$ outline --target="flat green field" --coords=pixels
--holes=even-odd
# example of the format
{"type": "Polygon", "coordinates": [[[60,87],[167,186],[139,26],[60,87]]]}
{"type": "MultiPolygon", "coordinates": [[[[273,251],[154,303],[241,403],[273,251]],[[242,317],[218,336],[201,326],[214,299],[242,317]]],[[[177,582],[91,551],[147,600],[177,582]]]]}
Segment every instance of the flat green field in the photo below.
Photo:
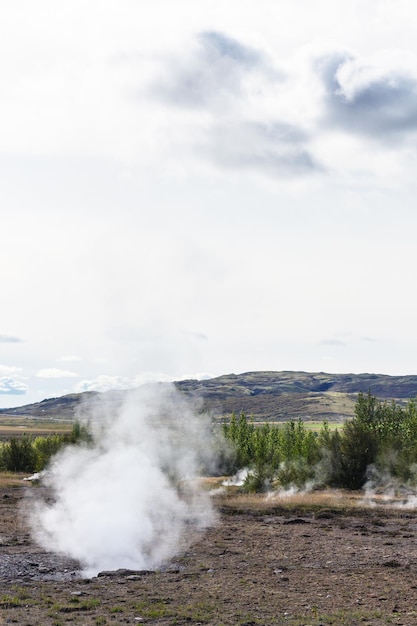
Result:
{"type": "MultiPolygon", "coordinates": [[[[17,417],[9,416],[0,416],[0,441],[6,441],[13,437],[19,437],[25,435],[34,436],[45,436],[53,434],[61,434],[70,433],[74,422],[59,420],[42,420],[34,418],[17,417]]],[[[323,425],[323,421],[303,421],[305,428],[315,432],[319,432],[323,425]]],[[[330,422],[329,420],[328,425],[330,430],[341,428],[342,424],[340,421],[330,422]]],[[[284,424],[284,422],[270,422],[269,423],[279,426],[284,424]]],[[[258,425],[268,422],[254,422],[258,425]]]]}
{"type": "Polygon", "coordinates": [[[0,440],[7,440],[13,437],[23,436],[24,434],[36,437],[37,436],[41,436],[55,434],[62,434],[71,432],[72,426],[72,422],[68,422],[49,420],[41,420],[26,418],[17,418],[9,416],[2,416],[0,419],[0,440]]]}
{"type": "MultiPolygon", "coordinates": [[[[324,423],[323,421],[311,421],[303,423],[305,424],[306,429],[311,430],[314,432],[319,432],[321,429],[324,423]]],[[[338,422],[327,422],[330,431],[331,430],[335,430],[339,428],[340,429],[343,425],[342,423],[338,422]]]]}

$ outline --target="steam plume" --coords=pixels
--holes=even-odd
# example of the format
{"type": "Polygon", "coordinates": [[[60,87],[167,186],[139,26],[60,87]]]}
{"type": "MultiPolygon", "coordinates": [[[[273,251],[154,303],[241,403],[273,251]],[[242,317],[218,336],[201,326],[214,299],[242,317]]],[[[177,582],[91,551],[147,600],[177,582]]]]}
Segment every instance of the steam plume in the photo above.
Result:
{"type": "Polygon", "coordinates": [[[99,571],[123,568],[136,569],[154,569],[176,554],[191,537],[194,530],[206,527],[215,521],[209,498],[198,487],[197,476],[202,464],[206,467],[213,459],[210,424],[204,416],[197,415],[172,386],[165,386],[157,392],[149,388],[134,393],[116,410],[101,401],[84,409],[93,435],[93,444],[82,446],[69,446],[55,457],[43,480],[52,496],[52,503],[42,499],[35,507],[32,523],[35,539],[45,548],[63,553],[80,561],[86,576],[96,575],[99,571]]]}
{"type": "MultiPolygon", "coordinates": [[[[413,509],[417,508],[417,495],[416,491],[417,465],[414,463],[409,466],[409,480],[405,481],[396,476],[392,476],[388,468],[379,469],[373,464],[367,467],[367,481],[363,487],[364,495],[363,501],[368,506],[372,507],[378,505],[385,504],[391,508],[409,509],[413,509]]],[[[396,456],[395,451],[390,451],[391,459],[396,456]]]]}

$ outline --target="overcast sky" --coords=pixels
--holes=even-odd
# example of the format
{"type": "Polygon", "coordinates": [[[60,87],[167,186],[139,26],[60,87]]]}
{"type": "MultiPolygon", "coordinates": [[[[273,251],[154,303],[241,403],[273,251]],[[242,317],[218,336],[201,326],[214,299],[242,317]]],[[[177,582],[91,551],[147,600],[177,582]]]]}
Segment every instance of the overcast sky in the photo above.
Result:
{"type": "Polygon", "coordinates": [[[291,370],[417,374],[416,290],[417,192],[417,4],[410,0],[314,0],[207,0],[72,0],[64,3],[51,0],[6,0],[0,4],[0,214],[1,220],[0,407],[16,406],[75,391],[127,388],[148,381],[258,370],[291,370]]]}

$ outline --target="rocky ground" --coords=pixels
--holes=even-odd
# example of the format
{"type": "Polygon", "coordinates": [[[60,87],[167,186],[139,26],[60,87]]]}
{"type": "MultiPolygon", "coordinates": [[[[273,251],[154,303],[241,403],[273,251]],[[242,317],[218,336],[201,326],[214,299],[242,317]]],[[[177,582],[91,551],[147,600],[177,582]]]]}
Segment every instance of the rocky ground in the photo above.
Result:
{"type": "Polygon", "coordinates": [[[347,625],[417,625],[417,512],[411,509],[393,509],[388,505],[366,507],[338,498],[309,497],[308,502],[247,497],[225,494],[217,496],[216,501],[220,513],[217,525],[198,537],[194,543],[161,571],[149,572],[118,571],[108,572],[91,579],[80,578],[77,563],[39,549],[32,541],[19,511],[26,490],[34,487],[23,485],[0,487],[0,623],[27,626],[154,624],[162,625],[201,624],[236,626],[287,624],[292,626],[347,625]]]}

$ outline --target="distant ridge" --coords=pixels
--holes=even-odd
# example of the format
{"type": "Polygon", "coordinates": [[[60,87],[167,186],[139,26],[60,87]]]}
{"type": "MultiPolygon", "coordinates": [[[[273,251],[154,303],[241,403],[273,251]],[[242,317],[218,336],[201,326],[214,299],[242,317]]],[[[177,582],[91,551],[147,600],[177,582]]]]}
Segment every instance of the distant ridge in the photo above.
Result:
{"type": "MultiPolygon", "coordinates": [[[[370,392],[381,400],[395,400],[401,403],[417,396],[417,375],[397,376],[378,374],[346,374],[312,373],[300,371],[257,371],[238,374],[228,374],[206,380],[190,380],[178,381],[174,383],[180,392],[187,396],[201,400],[202,409],[209,411],[214,417],[230,416],[233,411],[238,412],[243,411],[258,421],[280,421],[292,419],[342,421],[354,415],[354,407],[358,392],[370,392]]],[[[117,404],[121,402],[127,391],[113,391],[102,394],[95,392],[88,392],[47,399],[41,402],[10,409],[0,409],[0,415],[66,420],[73,420],[82,400],[104,395],[117,404]]]]}
{"type": "Polygon", "coordinates": [[[199,381],[181,381],[175,384],[184,394],[203,398],[204,406],[218,416],[222,414],[229,415],[234,411],[242,411],[260,421],[280,421],[293,419],[341,421],[353,416],[357,396],[359,392],[370,392],[381,400],[394,400],[404,402],[417,396],[417,375],[393,376],[378,374],[346,374],[312,373],[301,371],[255,371],[237,375],[233,374],[223,375],[212,379],[199,381]]]}

